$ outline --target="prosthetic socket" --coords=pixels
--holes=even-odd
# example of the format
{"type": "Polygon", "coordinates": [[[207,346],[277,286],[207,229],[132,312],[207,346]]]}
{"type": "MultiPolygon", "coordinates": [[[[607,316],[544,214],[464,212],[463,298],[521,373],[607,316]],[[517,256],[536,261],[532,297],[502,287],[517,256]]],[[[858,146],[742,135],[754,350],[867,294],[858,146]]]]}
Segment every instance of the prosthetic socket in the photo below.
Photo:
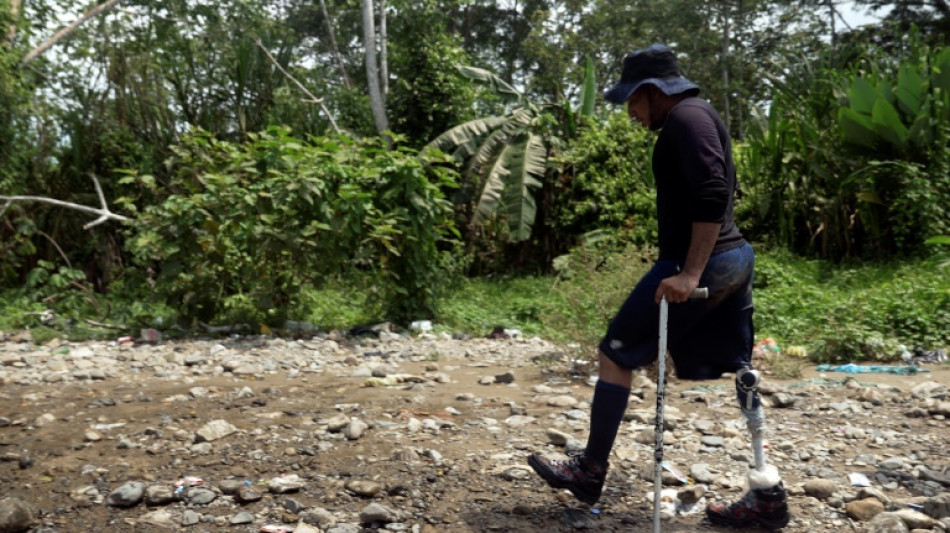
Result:
{"type": "Polygon", "coordinates": [[[765,421],[764,412],[761,405],[761,400],[758,394],[758,387],[762,377],[759,371],[750,368],[744,367],[738,370],[735,377],[736,381],[737,398],[742,412],[747,421],[747,425],[751,435],[752,448],[755,462],[755,470],[761,471],[765,468],[764,445],[764,437],[765,421]]]}

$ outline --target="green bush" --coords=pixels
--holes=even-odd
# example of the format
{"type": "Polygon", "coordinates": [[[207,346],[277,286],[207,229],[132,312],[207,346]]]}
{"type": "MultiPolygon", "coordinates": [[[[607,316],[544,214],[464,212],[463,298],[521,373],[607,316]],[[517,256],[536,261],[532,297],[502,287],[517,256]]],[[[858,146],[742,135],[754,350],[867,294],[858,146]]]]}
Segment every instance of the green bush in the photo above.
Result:
{"type": "Polygon", "coordinates": [[[357,141],[343,137],[311,139],[307,142],[291,137],[286,129],[272,128],[238,144],[222,141],[201,130],[188,135],[173,149],[168,183],[158,183],[154,177],[130,171],[123,182],[139,182],[158,202],[137,208],[133,197],[118,200],[138,215],[127,236],[127,246],[141,272],[151,272],[157,296],[179,309],[185,321],[221,318],[279,324],[296,304],[301,287],[347,271],[369,272],[378,293],[368,293],[384,302],[388,318],[399,321],[432,315],[440,283],[440,257],[448,251],[453,230],[450,205],[443,197],[441,189],[452,185],[451,171],[427,163],[416,152],[403,148],[389,149],[379,140],[357,141]]]}
{"type": "Polygon", "coordinates": [[[651,165],[653,136],[634,123],[623,113],[610,113],[604,122],[590,121],[566,152],[558,158],[561,170],[549,224],[555,233],[577,244],[583,235],[596,230],[615,230],[621,232],[628,243],[640,246],[654,246],[657,236],[655,194],[651,165]]]}

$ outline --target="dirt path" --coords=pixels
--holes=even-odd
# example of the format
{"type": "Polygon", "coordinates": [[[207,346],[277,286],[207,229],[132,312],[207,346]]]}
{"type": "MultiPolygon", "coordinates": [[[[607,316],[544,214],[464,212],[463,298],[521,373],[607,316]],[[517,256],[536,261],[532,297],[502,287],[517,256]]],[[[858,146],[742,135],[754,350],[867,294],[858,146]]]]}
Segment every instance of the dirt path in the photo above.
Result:
{"type": "MultiPolygon", "coordinates": [[[[549,488],[525,468],[524,458],[536,449],[556,454],[562,448],[549,444],[548,429],[557,429],[581,441],[586,438],[586,412],[592,389],[586,380],[569,380],[566,373],[545,371],[524,352],[543,353],[544,349],[501,340],[485,361],[469,348],[446,343],[423,350],[385,353],[341,347],[334,355],[324,355],[320,371],[301,371],[300,362],[281,366],[286,353],[276,350],[254,356],[275,362],[276,370],[245,376],[190,372],[186,364],[179,375],[148,371],[120,372],[100,380],[17,384],[9,380],[0,390],[0,472],[5,494],[30,503],[38,512],[37,531],[257,531],[266,524],[318,523],[313,511],[322,510],[333,518],[315,531],[360,531],[360,513],[374,501],[393,511],[392,531],[512,532],[563,531],[585,528],[601,531],[650,531],[652,483],[640,477],[653,452],[645,437],[653,434],[645,416],[655,407],[649,385],[633,397],[618,443],[606,492],[594,512],[549,488]],[[182,501],[156,506],[112,507],[100,501],[127,480],[170,487],[186,476],[198,476],[216,493],[224,480],[239,480],[260,491],[262,499],[244,504],[222,494],[206,505],[182,501]],[[195,436],[210,420],[228,420],[238,431],[203,445],[195,436]],[[351,440],[328,427],[339,414],[368,424],[363,436],[351,440]],[[294,473],[305,482],[302,490],[285,494],[268,493],[267,480],[294,473]],[[369,369],[382,367],[392,376],[429,377],[387,386],[366,387],[369,369]],[[356,480],[379,486],[362,497],[349,485],[356,480]],[[551,406],[551,397],[573,397],[578,405],[551,406]],[[513,383],[480,384],[511,371],[513,383]],[[250,523],[230,523],[241,512],[251,513],[250,523]]],[[[926,484],[912,476],[918,466],[943,473],[948,465],[946,452],[947,420],[942,416],[917,416],[945,398],[950,369],[934,366],[932,372],[909,376],[857,374],[857,384],[842,384],[847,375],[807,373],[801,380],[768,381],[772,390],[795,400],[789,408],[769,408],[771,459],[780,467],[789,490],[794,521],[785,531],[847,531],[858,527],[842,510],[859,489],[849,486],[847,474],[861,471],[892,501],[929,496],[948,490],[937,483],[926,484]],[[813,479],[831,480],[837,489],[834,495],[823,499],[805,493],[804,484],[813,479]],[[881,472],[880,463],[892,457],[904,458],[903,477],[881,472]],[[913,398],[911,389],[925,381],[944,385],[926,398],[913,398]]],[[[746,439],[738,428],[731,379],[702,383],[675,381],[670,383],[668,459],[685,474],[697,463],[707,463],[717,478],[706,496],[733,499],[740,495],[748,451],[732,441],[746,439]],[[720,444],[704,445],[703,436],[722,437],[720,444]]],[[[690,514],[666,523],[663,531],[726,531],[703,522],[701,514],[690,514]]],[[[163,353],[205,353],[211,343],[184,344],[148,349],[163,353]]]]}

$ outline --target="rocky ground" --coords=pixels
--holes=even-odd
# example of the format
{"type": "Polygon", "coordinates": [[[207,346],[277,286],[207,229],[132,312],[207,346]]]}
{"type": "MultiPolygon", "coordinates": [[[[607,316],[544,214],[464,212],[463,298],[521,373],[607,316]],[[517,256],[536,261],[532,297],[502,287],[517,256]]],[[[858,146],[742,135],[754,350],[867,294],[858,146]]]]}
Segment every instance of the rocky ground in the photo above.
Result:
{"type": "MultiPolygon", "coordinates": [[[[376,530],[418,532],[651,531],[654,384],[638,376],[615,452],[604,496],[595,508],[580,505],[567,494],[549,488],[526,467],[525,458],[534,451],[556,454],[584,444],[592,386],[586,372],[575,372],[555,347],[539,339],[452,339],[446,335],[409,338],[384,332],[378,337],[350,338],[334,334],[302,340],[254,337],[161,342],[153,345],[130,342],[49,343],[35,347],[27,333],[0,333],[0,531],[68,532],[113,531],[278,531],[347,533],[376,530]]],[[[791,532],[946,530],[950,523],[950,459],[947,455],[950,366],[932,365],[917,375],[807,373],[800,380],[767,380],[770,460],[779,466],[790,494],[791,532]],[[870,487],[856,487],[851,474],[864,474],[870,487]]],[[[663,532],[728,531],[705,522],[700,511],[708,500],[740,497],[751,454],[735,401],[732,381],[729,377],[710,382],[670,381],[667,409],[666,458],[678,473],[666,472],[670,495],[663,532]]]]}

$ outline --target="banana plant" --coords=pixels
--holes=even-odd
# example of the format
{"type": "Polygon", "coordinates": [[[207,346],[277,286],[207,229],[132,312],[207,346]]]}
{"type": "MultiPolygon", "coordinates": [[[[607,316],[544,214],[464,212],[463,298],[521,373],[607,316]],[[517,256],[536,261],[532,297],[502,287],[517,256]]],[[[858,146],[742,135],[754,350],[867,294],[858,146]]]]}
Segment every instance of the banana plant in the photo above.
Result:
{"type": "MultiPolygon", "coordinates": [[[[552,147],[561,141],[550,134],[551,111],[561,104],[538,104],[529,100],[525,94],[489,70],[468,66],[459,66],[460,73],[474,82],[486,85],[493,91],[512,102],[511,108],[505,114],[480,118],[456,126],[442,133],[428,144],[426,148],[436,148],[452,156],[463,169],[462,175],[465,182],[461,188],[465,200],[475,203],[472,224],[481,225],[497,214],[507,221],[510,240],[514,242],[524,241],[530,238],[537,213],[536,195],[543,186],[552,147]]],[[[592,115],[596,86],[594,81],[592,64],[588,60],[581,100],[581,115],[592,115]]],[[[561,129],[571,136],[576,130],[573,111],[567,105],[562,114],[567,122],[561,129]]]]}
{"type": "Polygon", "coordinates": [[[931,61],[918,64],[907,62],[900,65],[895,86],[884,75],[874,79],[863,77],[855,77],[847,87],[848,105],[839,109],[838,122],[846,142],[858,147],[874,150],[888,148],[896,154],[914,159],[924,155],[934,142],[936,131],[950,124],[950,47],[935,52],[931,61]]]}

